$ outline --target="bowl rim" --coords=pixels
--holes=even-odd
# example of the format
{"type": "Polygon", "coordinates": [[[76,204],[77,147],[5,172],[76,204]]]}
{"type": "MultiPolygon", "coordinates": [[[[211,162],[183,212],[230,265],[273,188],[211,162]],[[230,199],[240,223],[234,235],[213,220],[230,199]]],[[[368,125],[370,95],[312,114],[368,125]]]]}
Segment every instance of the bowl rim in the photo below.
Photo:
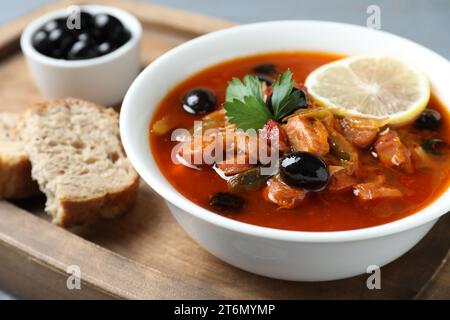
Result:
{"type": "MultiPolygon", "coordinates": [[[[357,241],[383,237],[413,229],[436,220],[450,210],[450,202],[443,213],[436,211],[423,214],[430,206],[425,207],[413,214],[391,222],[366,228],[340,231],[298,231],[279,229],[254,225],[227,218],[194,203],[176,190],[162,173],[154,158],[150,147],[146,151],[150,153],[150,157],[162,177],[162,181],[150,170],[146,167],[133,146],[133,142],[126,133],[136,128],[130,122],[130,110],[133,106],[132,101],[139,83],[158,65],[164,63],[183,50],[227,33],[250,29],[271,24],[289,24],[294,23],[324,25],[371,30],[368,32],[377,32],[409,43],[419,47],[448,65],[450,64],[446,59],[434,52],[410,40],[384,31],[369,29],[362,26],[344,23],[314,20],[281,20],[277,21],[260,22],[236,26],[206,34],[186,42],[170,50],[155,60],[141,72],[130,87],[123,101],[120,116],[120,132],[124,148],[132,164],[144,181],[164,199],[180,209],[204,221],[228,230],[256,237],[291,242],[302,242],[331,243],[357,241]]],[[[448,191],[448,189],[431,202],[431,204],[442,198],[448,191]]],[[[156,109],[156,105],[151,111],[148,123],[152,118],[156,109]]],[[[202,69],[209,67],[205,65],[202,69]]],[[[267,53],[274,51],[268,50],[267,53]]]]}
{"type": "Polygon", "coordinates": [[[136,17],[127,11],[114,7],[103,5],[74,5],[82,9],[85,9],[90,12],[102,12],[110,14],[119,19],[126,28],[130,31],[131,37],[126,43],[112,51],[104,55],[87,59],[73,60],[58,59],[47,56],[37,51],[32,44],[32,38],[35,32],[42,27],[46,23],[53,19],[67,16],[67,11],[71,6],[49,12],[34,20],[26,26],[21,35],[20,44],[23,53],[29,57],[43,64],[57,67],[70,69],[77,68],[90,67],[107,63],[128,53],[134,47],[138,44],[142,35],[142,25],[136,17]]]}

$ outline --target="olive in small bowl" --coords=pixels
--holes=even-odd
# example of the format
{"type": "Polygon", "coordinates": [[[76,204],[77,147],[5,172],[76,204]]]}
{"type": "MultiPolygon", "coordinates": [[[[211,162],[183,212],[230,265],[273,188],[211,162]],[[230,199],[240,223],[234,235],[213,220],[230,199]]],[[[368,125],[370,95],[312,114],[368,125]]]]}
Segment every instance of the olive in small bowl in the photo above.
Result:
{"type": "Polygon", "coordinates": [[[79,29],[76,22],[74,27],[69,20],[67,8],[49,13],[31,22],[24,30],[21,37],[21,48],[32,76],[38,87],[45,97],[51,99],[72,96],[105,105],[115,105],[121,102],[127,90],[140,71],[140,43],[142,35],[142,27],[137,18],[123,10],[107,6],[93,5],[84,5],[79,7],[80,11],[79,29]],[[105,38],[105,33],[96,33],[96,17],[105,16],[114,23],[106,21],[106,25],[113,25],[115,38],[105,38]],[[124,28],[117,27],[118,20],[124,28]]]}

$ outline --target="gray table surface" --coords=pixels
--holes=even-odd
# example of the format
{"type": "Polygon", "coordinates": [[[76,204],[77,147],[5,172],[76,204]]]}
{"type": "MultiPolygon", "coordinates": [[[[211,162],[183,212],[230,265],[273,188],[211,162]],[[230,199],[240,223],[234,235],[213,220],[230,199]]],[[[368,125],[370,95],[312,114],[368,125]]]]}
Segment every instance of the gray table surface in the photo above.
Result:
{"type": "MultiPolygon", "coordinates": [[[[147,0],[139,2],[150,2],[219,17],[242,23],[272,20],[291,19],[307,19],[337,21],[361,25],[365,25],[368,17],[366,11],[369,5],[378,5],[381,12],[381,29],[403,36],[426,46],[444,56],[450,59],[450,0],[275,0],[160,0],[147,0]]],[[[0,25],[52,1],[47,0],[0,0],[0,25]]],[[[10,295],[0,290],[0,299],[13,298],[10,295]]]]}

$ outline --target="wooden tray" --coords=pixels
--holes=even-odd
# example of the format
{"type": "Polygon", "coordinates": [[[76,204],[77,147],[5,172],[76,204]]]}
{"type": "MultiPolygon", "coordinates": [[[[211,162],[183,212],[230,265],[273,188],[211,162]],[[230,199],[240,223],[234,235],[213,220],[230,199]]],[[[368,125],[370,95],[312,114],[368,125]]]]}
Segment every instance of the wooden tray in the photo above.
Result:
{"type": "MultiPolygon", "coordinates": [[[[363,298],[398,298],[402,299],[421,298],[450,298],[450,268],[447,260],[450,243],[449,231],[450,219],[448,215],[440,221],[424,240],[406,255],[382,269],[382,290],[368,290],[366,286],[367,275],[345,280],[322,283],[299,283],[274,280],[250,274],[227,265],[202,249],[183,232],[169,212],[163,200],[142,182],[137,204],[134,210],[121,218],[110,221],[100,221],[94,225],[69,231],[53,226],[42,212],[44,198],[37,198],[12,204],[0,201],[0,287],[20,297],[29,298],[166,298],[189,299],[205,298],[250,299],[363,298]],[[77,265],[81,267],[82,290],[68,290],[66,286],[67,275],[66,270],[69,265],[77,265]]],[[[142,60],[144,66],[169,49],[189,39],[211,31],[231,26],[230,22],[153,5],[112,1],[95,1],[102,2],[126,9],[138,16],[145,28],[143,41],[142,60]]],[[[68,5],[65,0],[44,8],[10,23],[0,28],[0,110],[18,112],[43,99],[30,78],[23,58],[19,49],[19,33],[28,22],[47,11],[68,5]]]]}

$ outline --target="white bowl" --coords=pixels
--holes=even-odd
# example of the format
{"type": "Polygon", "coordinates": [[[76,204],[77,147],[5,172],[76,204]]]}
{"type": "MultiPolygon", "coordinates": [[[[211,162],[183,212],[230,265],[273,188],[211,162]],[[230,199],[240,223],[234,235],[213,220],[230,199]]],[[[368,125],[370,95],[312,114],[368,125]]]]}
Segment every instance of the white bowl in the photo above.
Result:
{"type": "Polygon", "coordinates": [[[450,92],[447,87],[450,82],[450,63],[439,55],[415,43],[391,34],[353,25],[315,21],[282,21],[245,25],[209,34],[183,44],[160,57],[143,71],[131,86],[123,102],[120,121],[123,144],[132,163],[144,180],[166,200],[173,215],[189,235],[208,251],[223,260],[237,267],[257,274],[280,279],[303,281],[320,281],[340,279],[364,273],[370,265],[382,266],[396,259],[414,246],[450,208],[449,190],[427,207],[415,214],[394,222],[374,227],[349,231],[329,232],[312,232],[290,231],[261,227],[240,222],[218,215],[193,203],[181,195],[165,178],[160,171],[149,148],[148,139],[149,122],[161,100],[173,86],[194,73],[214,64],[240,56],[282,50],[325,51],[349,55],[366,53],[395,55],[412,62],[424,71],[430,78],[434,92],[445,104],[450,105],[450,92]]]}
{"type": "Polygon", "coordinates": [[[20,43],[32,76],[38,87],[46,98],[76,97],[106,105],[112,105],[121,102],[128,88],[140,71],[140,42],[142,34],[142,27],[138,20],[132,15],[122,10],[107,6],[91,5],[82,5],[81,8],[91,13],[106,13],[114,16],[119,19],[122,23],[131,33],[131,39],[119,48],[106,55],[84,60],[65,60],[48,57],[38,52],[32,45],[31,39],[35,32],[47,22],[53,19],[68,16],[68,8],[49,13],[35,20],[25,28],[22,34],[20,43]]]}

